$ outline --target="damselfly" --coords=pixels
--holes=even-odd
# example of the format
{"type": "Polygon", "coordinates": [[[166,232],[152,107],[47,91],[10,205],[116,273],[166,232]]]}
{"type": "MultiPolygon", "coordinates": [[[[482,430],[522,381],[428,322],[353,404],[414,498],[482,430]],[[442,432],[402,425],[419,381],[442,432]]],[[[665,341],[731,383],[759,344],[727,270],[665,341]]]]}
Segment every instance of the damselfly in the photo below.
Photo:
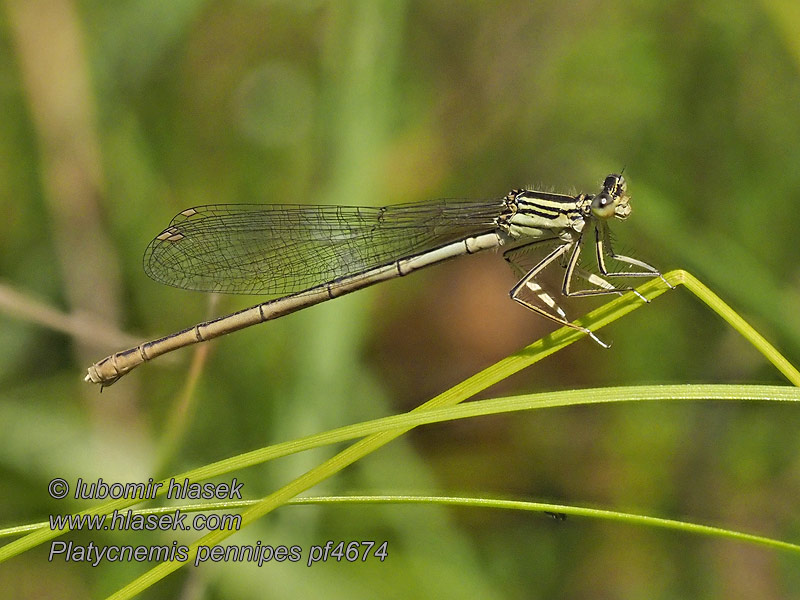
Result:
{"type": "Polygon", "coordinates": [[[365,207],[290,205],[214,205],[185,209],[149,244],[144,257],[145,272],[157,281],[185,289],[226,293],[278,295],[283,296],[109,356],[88,368],[86,381],[108,386],[140,364],[173,350],[230,333],[460,255],[501,248],[505,259],[523,276],[510,291],[511,298],[542,316],[585,333],[602,346],[607,347],[591,330],[570,322],[553,294],[547,292],[536,279],[552,263],[565,267],[560,293],[571,297],[622,293],[635,290],[628,286],[614,286],[609,278],[661,276],[655,268],[637,259],[613,252],[608,223],[612,218],[625,220],[632,210],[625,180],[619,173],[607,176],[598,195],[564,195],[523,189],[510,192],[504,198],[487,201],[442,200],[377,208],[365,207]],[[595,243],[596,273],[581,266],[581,253],[587,238],[595,243]],[[589,286],[577,289],[576,278],[589,286]],[[621,270],[608,267],[613,261],[621,270]]]}

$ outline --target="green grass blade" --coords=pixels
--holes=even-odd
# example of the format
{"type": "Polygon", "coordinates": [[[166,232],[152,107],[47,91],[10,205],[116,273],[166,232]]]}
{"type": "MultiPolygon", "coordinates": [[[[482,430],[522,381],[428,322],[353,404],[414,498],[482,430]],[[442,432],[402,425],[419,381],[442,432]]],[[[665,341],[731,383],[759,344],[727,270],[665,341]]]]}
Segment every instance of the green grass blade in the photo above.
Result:
{"type": "MultiPolygon", "coordinates": [[[[472,508],[489,508],[507,510],[519,510],[541,513],[553,513],[621,522],[629,524],[658,527],[712,537],[724,538],[747,543],[753,543],[777,549],[800,553],[800,545],[725,528],[617,511],[552,503],[494,498],[403,495],[354,495],[348,496],[300,497],[287,501],[286,506],[314,505],[385,504],[458,506],[472,508]]],[[[137,515],[170,514],[178,510],[184,513],[230,510],[252,506],[260,500],[242,500],[240,501],[214,502],[143,509],[132,512],[137,515]]],[[[47,522],[43,522],[0,531],[0,537],[49,526],[47,522]]]]}
{"type": "Polygon", "coordinates": [[[739,315],[708,288],[687,271],[677,270],[669,273],[665,276],[667,280],[676,285],[682,284],[707,306],[724,319],[762,354],[795,386],[800,386],[800,372],[784,357],[762,336],[739,315]]]}

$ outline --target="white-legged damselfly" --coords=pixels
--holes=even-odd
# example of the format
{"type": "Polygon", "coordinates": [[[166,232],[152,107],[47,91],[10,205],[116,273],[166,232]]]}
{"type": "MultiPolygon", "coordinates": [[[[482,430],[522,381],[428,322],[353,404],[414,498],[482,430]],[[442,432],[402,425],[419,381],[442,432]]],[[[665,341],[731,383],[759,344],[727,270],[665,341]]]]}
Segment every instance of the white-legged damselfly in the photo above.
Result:
{"type": "Polygon", "coordinates": [[[537,282],[537,275],[554,262],[565,268],[561,291],[566,297],[625,293],[633,288],[611,284],[609,278],[661,276],[654,267],[630,257],[613,253],[608,223],[613,217],[624,221],[632,211],[625,180],[619,173],[607,176],[597,195],[579,194],[574,196],[518,189],[497,200],[441,200],[376,208],[366,207],[289,205],[209,205],[184,210],[149,244],[144,257],[145,271],[156,281],[190,290],[282,296],[109,356],[88,368],[86,381],[109,386],[135,367],[162,354],[239,330],[454,257],[490,249],[502,249],[504,257],[523,276],[510,292],[511,298],[546,318],[582,331],[603,346],[607,346],[588,329],[571,323],[555,298],[537,282]],[[581,251],[587,239],[595,241],[596,273],[581,266],[581,251]],[[610,269],[606,261],[612,261],[623,270],[610,269]],[[589,287],[576,288],[576,277],[589,287]]]}

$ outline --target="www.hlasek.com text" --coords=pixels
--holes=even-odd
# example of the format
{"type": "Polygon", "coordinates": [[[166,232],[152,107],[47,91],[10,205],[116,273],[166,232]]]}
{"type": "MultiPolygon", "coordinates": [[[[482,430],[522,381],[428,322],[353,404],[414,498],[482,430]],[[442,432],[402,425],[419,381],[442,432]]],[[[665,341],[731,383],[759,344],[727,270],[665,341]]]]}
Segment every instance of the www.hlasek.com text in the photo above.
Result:
{"type": "Polygon", "coordinates": [[[220,530],[237,531],[241,528],[242,518],[239,514],[198,513],[187,520],[188,514],[180,509],[165,513],[146,513],[130,510],[119,511],[115,509],[111,514],[73,514],[49,515],[50,529],[54,531],[77,530],[104,531],[185,531],[220,530]]]}

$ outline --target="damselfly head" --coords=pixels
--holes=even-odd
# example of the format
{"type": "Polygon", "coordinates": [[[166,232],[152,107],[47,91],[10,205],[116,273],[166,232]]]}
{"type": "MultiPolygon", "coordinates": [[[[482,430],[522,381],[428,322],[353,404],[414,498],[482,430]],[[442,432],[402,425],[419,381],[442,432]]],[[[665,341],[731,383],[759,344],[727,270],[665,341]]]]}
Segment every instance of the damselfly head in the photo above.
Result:
{"type": "Polygon", "coordinates": [[[627,185],[624,177],[620,174],[612,174],[607,176],[604,182],[602,191],[593,198],[591,204],[591,210],[593,215],[597,218],[606,220],[615,217],[621,220],[625,219],[631,214],[630,197],[627,193],[627,185]]]}

